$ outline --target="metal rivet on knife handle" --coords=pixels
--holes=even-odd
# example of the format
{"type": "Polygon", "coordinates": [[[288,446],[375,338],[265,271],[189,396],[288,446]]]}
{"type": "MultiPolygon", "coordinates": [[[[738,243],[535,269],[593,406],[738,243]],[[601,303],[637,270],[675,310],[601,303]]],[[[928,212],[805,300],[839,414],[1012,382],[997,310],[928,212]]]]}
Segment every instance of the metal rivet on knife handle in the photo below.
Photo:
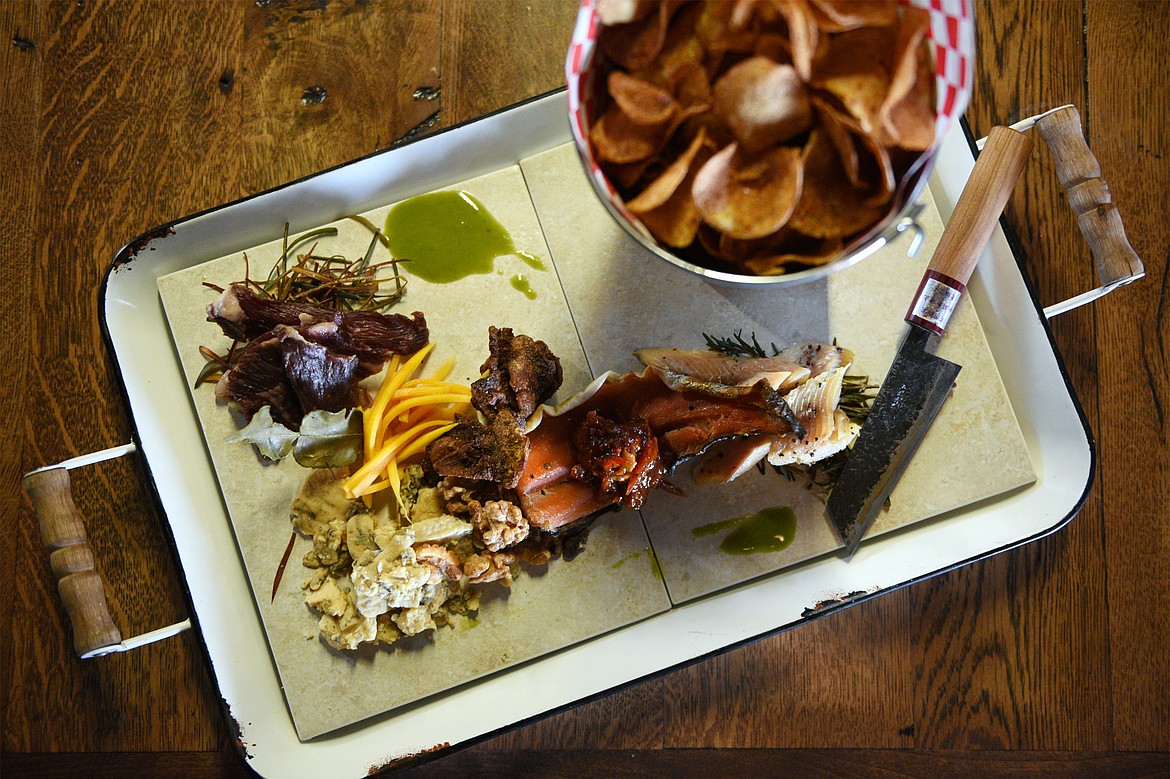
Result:
{"type": "Polygon", "coordinates": [[[1025,166],[1033,145],[1030,135],[1004,127],[994,127],[974,169],[956,205],[906,317],[907,321],[937,334],[942,333],[972,273],[1025,166]]]}
{"type": "Polygon", "coordinates": [[[50,565],[58,581],[58,589],[72,625],[75,650],[83,657],[92,652],[120,643],[122,638],[109,613],[103,582],[94,567],[94,560],[82,519],[72,499],[70,478],[66,469],[61,467],[31,473],[24,478],[24,486],[37,513],[43,542],[50,550],[50,565]]]}
{"type": "Polygon", "coordinates": [[[1098,160],[1086,143],[1079,114],[1075,107],[1068,106],[1038,119],[1036,125],[1052,155],[1059,180],[1067,195],[1070,206],[1077,215],[1080,229],[1092,251],[1099,280],[1103,287],[1144,276],[1144,266],[1129,242],[1119,213],[1112,201],[1110,189],[1103,179],[1098,160]]]}

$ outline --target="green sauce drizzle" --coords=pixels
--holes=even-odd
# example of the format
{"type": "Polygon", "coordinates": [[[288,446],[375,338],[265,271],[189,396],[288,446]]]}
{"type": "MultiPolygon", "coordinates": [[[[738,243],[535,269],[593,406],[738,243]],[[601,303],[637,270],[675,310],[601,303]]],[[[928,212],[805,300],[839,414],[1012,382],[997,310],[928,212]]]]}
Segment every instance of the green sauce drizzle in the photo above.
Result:
{"type": "Polygon", "coordinates": [[[537,298],[537,292],[531,286],[524,274],[517,274],[511,277],[511,286],[519,291],[531,300],[537,298]]]}
{"type": "Polygon", "coordinates": [[[522,251],[515,251],[514,253],[530,267],[538,271],[542,271],[546,270],[546,266],[543,260],[539,257],[530,253],[522,251]]]}
{"type": "Polygon", "coordinates": [[[797,521],[793,510],[788,507],[769,507],[755,513],[694,528],[691,534],[697,538],[704,537],[730,530],[719,546],[720,551],[732,555],[740,555],[775,552],[781,551],[792,543],[795,536],[797,521]]]}
{"type": "MultiPolygon", "coordinates": [[[[493,273],[496,258],[514,254],[534,270],[545,270],[544,262],[534,255],[516,250],[511,235],[477,198],[465,191],[441,191],[411,198],[394,206],[387,215],[384,230],[392,255],[396,258],[410,261],[403,266],[405,272],[432,283],[449,283],[472,275],[493,273]]],[[[512,286],[531,299],[537,296],[522,274],[512,278],[512,286]]]]}
{"type": "Polygon", "coordinates": [[[663,574],[660,563],[653,549],[647,549],[651,566],[652,574],[656,580],[663,581],[663,574]]]}
{"type": "Polygon", "coordinates": [[[641,556],[640,552],[635,551],[618,560],[611,565],[611,568],[615,570],[619,568],[629,561],[637,558],[641,556]]]}

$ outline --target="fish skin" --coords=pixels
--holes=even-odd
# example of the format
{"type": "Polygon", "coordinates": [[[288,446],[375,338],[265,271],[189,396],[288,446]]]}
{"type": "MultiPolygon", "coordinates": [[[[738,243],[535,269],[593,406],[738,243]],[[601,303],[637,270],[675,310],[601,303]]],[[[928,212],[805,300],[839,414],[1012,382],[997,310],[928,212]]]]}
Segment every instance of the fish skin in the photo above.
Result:
{"type": "Polygon", "coordinates": [[[657,347],[637,350],[633,353],[645,365],[662,374],[685,377],[698,382],[730,386],[751,386],[764,379],[774,389],[782,391],[795,387],[809,376],[809,368],[783,356],[759,358],[731,356],[707,349],[697,350],[684,350],[675,348],[657,347]]]}
{"type": "Polygon", "coordinates": [[[850,365],[854,360],[855,356],[852,351],[839,346],[815,342],[791,344],[778,355],[810,370],[810,379],[824,372],[850,365]]]}

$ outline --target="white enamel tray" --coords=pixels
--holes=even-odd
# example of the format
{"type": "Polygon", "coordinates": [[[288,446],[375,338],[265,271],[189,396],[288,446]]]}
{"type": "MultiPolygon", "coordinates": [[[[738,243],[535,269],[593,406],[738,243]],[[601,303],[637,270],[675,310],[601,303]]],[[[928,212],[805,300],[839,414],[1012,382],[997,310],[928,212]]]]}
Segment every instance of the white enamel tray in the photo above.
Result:
{"type": "MultiPolygon", "coordinates": [[[[219,490],[171,341],[156,285],[157,277],[273,239],[273,227],[288,222],[292,233],[495,170],[570,140],[564,90],[292,183],[283,187],[157,228],[127,245],[113,261],[102,288],[103,331],[115,359],[136,432],[130,446],[143,456],[185,581],[191,615],[246,761],[260,775],[274,777],[366,776],[372,768],[403,766],[486,737],[507,727],[804,622],[829,612],[1033,540],[1059,529],[1078,512],[1089,490],[1095,461],[1091,432],[1056,353],[1046,321],[1004,235],[998,228],[969,288],[1038,473],[1034,486],[865,542],[851,561],[829,555],[711,597],[699,599],[647,620],[306,743],[297,739],[242,566],[223,566],[223,551],[236,546],[224,509],[202,498],[219,490]]],[[[972,150],[960,127],[945,139],[930,187],[944,219],[948,217],[973,165],[972,150]]]]}

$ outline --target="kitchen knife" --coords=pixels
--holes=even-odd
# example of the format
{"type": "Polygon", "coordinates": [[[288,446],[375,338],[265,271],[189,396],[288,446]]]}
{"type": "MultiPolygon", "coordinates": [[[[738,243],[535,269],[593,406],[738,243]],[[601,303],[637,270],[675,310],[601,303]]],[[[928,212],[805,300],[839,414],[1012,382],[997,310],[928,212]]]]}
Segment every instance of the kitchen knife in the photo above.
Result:
{"type": "Polygon", "coordinates": [[[993,128],[947,224],[906,316],[910,328],[881,386],[861,432],[828,499],[826,510],[851,556],[882,507],[954,385],[960,366],[932,354],[955,308],[1029,156],[1033,144],[1031,136],[1006,127],[993,128]]]}

